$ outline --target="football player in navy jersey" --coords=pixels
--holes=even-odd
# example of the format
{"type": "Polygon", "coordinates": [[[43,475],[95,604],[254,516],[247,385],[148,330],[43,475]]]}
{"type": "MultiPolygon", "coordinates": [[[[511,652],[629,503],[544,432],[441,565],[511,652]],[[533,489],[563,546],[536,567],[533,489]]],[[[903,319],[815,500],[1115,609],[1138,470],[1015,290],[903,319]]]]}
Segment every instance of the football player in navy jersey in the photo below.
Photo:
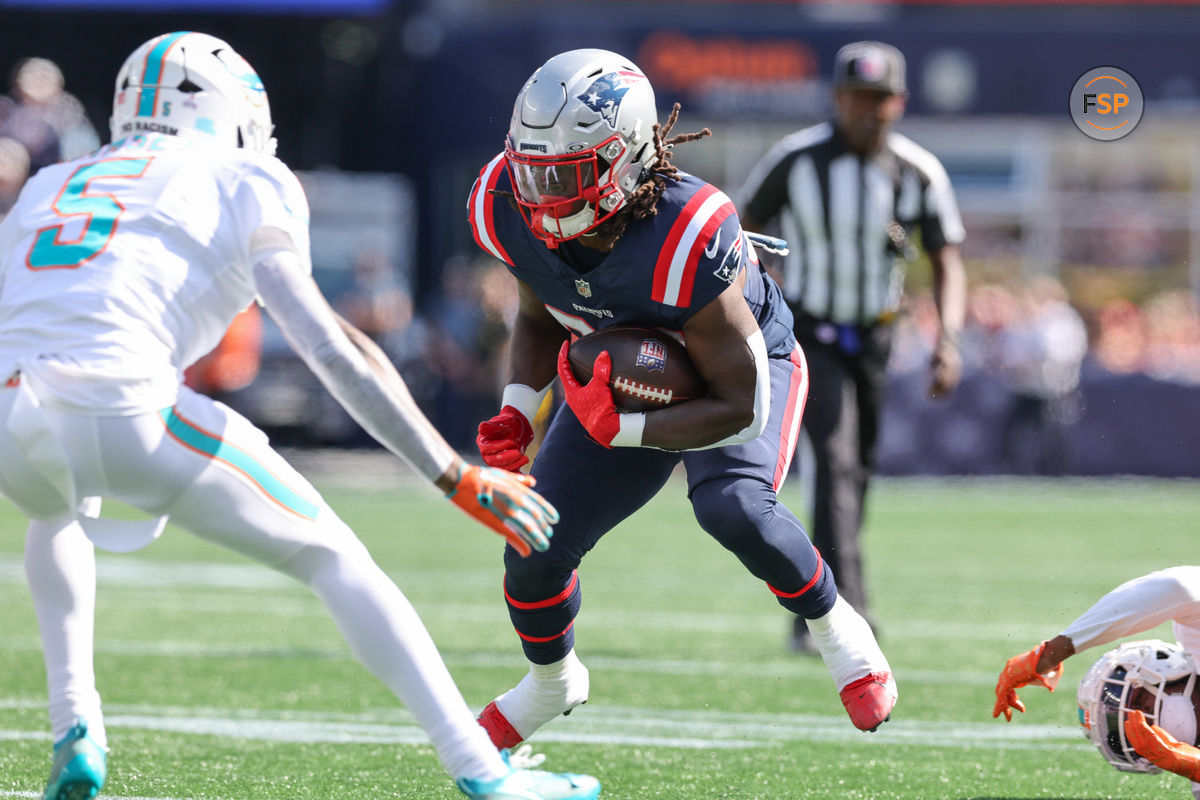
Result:
{"type": "Polygon", "coordinates": [[[574,652],[574,621],[582,600],[576,566],[601,537],[658,493],[680,460],[686,468],[689,497],[700,526],[739,558],[790,611],[807,618],[853,725],[871,731],[889,717],[898,692],[888,664],[865,620],[838,596],[834,578],[796,519],[775,495],[788,470],[808,389],[805,361],[792,334],[792,318],[776,285],[759,266],[730,199],[717,188],[672,166],[671,147],[709,132],[670,137],[679,107],[660,129],[652,87],[638,66],[616,53],[586,48],[555,55],[531,76],[517,97],[504,151],[484,166],[469,198],[469,219],[478,245],[505,263],[518,282],[520,299],[500,413],[479,426],[478,445],[487,464],[517,471],[529,461],[523,453],[533,437],[530,421],[557,374],[567,399],[549,427],[532,469],[541,493],[559,508],[561,519],[548,550],[523,559],[506,547],[504,593],[509,612],[531,667],[517,686],[488,704],[479,719],[498,746],[514,746],[547,722],[588,699],[588,671],[574,652]],[[647,413],[618,413],[607,380],[612,369],[607,352],[596,358],[592,380],[581,386],[565,360],[570,339],[615,325],[654,326],[681,339],[708,388],[708,396],[647,413]]]}

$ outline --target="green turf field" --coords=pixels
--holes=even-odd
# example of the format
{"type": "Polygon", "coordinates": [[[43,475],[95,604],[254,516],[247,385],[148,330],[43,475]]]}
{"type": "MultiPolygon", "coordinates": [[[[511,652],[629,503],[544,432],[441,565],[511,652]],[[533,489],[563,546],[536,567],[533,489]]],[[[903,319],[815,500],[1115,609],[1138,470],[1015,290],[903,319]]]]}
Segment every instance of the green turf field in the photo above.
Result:
{"type": "MultiPolygon", "coordinates": [[[[695,526],[678,483],[603,541],[581,568],[585,602],[577,623],[578,651],[592,671],[591,703],[542,729],[532,740],[553,767],[600,776],[606,798],[691,800],[740,798],[1063,799],[1189,797],[1182,777],[1123,775],[1105,764],[1075,725],[1074,686],[1098,651],[1069,660],[1059,691],[1023,690],[1030,712],[1008,724],[990,718],[995,678],[1006,659],[1053,635],[1111,586],[1157,568],[1198,561],[1200,486],[1193,482],[885,482],[876,484],[864,540],[881,640],[899,680],[900,700],[892,719],[875,735],[851,727],[821,661],[785,651],[786,616],[766,590],[695,526]]],[[[112,749],[106,797],[243,799],[458,798],[412,718],[351,657],[315,598],[265,568],[170,529],[161,541],[133,555],[100,555],[97,667],[112,749]]],[[[502,603],[499,541],[427,489],[353,491],[330,485],[326,494],[419,609],[471,706],[478,708],[520,679],[525,665],[502,603]]],[[[0,604],[0,797],[40,797],[50,751],[42,660],[20,559],[23,523],[7,503],[0,502],[0,604]]],[[[784,498],[798,503],[799,489],[789,484],[784,498]]]]}

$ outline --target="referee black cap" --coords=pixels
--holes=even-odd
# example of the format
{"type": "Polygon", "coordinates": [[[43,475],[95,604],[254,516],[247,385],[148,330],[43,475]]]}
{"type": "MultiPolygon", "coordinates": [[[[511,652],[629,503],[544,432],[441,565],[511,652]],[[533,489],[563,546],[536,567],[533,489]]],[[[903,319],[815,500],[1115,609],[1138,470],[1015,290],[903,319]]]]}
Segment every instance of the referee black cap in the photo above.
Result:
{"type": "Polygon", "coordinates": [[[875,89],[894,94],[906,93],[906,63],[903,55],[896,47],[877,41],[861,41],[845,45],[838,51],[835,61],[833,81],[836,88],[857,89],[875,89]]]}

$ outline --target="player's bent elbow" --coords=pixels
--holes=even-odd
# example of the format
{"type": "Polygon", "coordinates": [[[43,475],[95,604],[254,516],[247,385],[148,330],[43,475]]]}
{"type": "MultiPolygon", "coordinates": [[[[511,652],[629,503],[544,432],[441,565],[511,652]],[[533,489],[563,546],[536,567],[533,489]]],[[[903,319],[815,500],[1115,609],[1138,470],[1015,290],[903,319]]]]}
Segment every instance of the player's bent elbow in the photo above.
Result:
{"type": "Polygon", "coordinates": [[[760,413],[761,406],[757,403],[747,408],[738,407],[731,409],[729,415],[721,418],[720,422],[715,421],[705,428],[713,435],[729,430],[731,432],[723,438],[701,445],[681,448],[689,450],[702,450],[723,447],[750,442],[759,436],[765,428],[767,413],[760,413]]]}
{"type": "Polygon", "coordinates": [[[765,428],[766,420],[766,414],[760,413],[757,404],[752,404],[742,408],[737,408],[736,414],[732,415],[728,426],[729,434],[721,440],[723,444],[739,444],[749,442],[758,437],[765,428]]]}
{"type": "Polygon", "coordinates": [[[758,408],[752,408],[746,420],[746,425],[738,431],[735,437],[739,443],[743,443],[751,441],[755,439],[765,430],[767,419],[767,415],[759,412],[758,408]]]}

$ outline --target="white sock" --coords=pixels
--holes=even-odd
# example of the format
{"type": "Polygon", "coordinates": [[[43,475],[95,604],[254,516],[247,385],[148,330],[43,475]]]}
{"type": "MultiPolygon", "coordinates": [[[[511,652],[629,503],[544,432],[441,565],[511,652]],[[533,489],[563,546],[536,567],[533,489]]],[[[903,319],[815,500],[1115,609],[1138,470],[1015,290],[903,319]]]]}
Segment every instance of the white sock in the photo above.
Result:
{"type": "Polygon", "coordinates": [[[60,741],[81,718],[86,719],[90,737],[102,747],[108,746],[99,693],[96,689],[93,658],[96,573],[93,546],[74,519],[65,517],[51,521],[31,521],[27,530],[24,559],[26,574],[40,630],[47,678],[49,712],[54,743],[60,741]]]}
{"type": "Polygon", "coordinates": [[[876,672],[890,672],[890,666],[881,650],[867,621],[839,595],[832,609],[825,615],[819,618],[807,620],[807,625],[839,692],[854,681],[876,672]]]}
{"type": "Polygon", "coordinates": [[[498,709],[523,738],[527,738],[543,725],[559,715],[578,706],[588,699],[589,685],[589,672],[572,649],[562,660],[548,665],[531,664],[529,672],[518,685],[495,700],[498,709]]]}
{"type": "Polygon", "coordinates": [[[510,772],[466,704],[419,616],[401,591],[372,560],[364,547],[357,540],[336,550],[318,546],[307,547],[279,567],[305,582],[322,599],[351,649],[364,666],[398,696],[428,734],[446,770],[455,780],[464,777],[490,782],[510,772]]]}

